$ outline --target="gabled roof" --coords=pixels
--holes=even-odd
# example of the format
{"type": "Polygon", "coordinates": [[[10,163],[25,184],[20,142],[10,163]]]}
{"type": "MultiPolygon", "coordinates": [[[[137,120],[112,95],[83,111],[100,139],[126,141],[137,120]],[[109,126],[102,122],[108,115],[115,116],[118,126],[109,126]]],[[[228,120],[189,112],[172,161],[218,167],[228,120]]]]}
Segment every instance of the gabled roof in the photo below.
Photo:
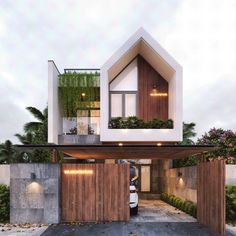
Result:
{"type": "Polygon", "coordinates": [[[173,77],[174,73],[178,71],[182,71],[182,68],[176,60],[156,41],[147,31],[142,28],[140,28],[111,56],[101,68],[101,70],[108,70],[109,81],[116,76],[129,62],[139,54],[143,56],[152,67],[157,71],[168,81],[173,77]]]}

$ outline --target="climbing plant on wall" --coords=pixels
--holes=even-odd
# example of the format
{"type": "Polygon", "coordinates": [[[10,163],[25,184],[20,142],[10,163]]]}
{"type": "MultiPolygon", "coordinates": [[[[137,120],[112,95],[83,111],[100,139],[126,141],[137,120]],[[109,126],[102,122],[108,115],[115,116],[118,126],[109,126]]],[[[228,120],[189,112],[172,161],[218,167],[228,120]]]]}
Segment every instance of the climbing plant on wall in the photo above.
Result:
{"type": "Polygon", "coordinates": [[[62,114],[65,117],[76,117],[77,110],[89,109],[94,108],[99,108],[100,94],[100,86],[99,88],[100,75],[98,72],[92,73],[88,73],[82,72],[84,73],[66,73],[59,75],[59,83],[58,87],[59,97],[59,101],[62,114]]]}

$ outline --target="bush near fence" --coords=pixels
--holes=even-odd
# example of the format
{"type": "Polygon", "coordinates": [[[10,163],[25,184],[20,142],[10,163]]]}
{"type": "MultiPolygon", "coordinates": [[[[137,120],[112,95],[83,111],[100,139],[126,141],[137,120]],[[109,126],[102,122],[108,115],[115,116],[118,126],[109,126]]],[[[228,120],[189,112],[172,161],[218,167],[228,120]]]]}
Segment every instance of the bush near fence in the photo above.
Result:
{"type": "Polygon", "coordinates": [[[1,184],[0,185],[0,222],[2,223],[7,222],[9,221],[10,211],[10,191],[8,186],[1,184]]]}
{"type": "Polygon", "coordinates": [[[180,198],[173,195],[170,195],[166,193],[162,193],[160,197],[162,198],[160,199],[175,207],[192,216],[196,218],[197,206],[193,202],[186,200],[184,200],[180,198]]]}

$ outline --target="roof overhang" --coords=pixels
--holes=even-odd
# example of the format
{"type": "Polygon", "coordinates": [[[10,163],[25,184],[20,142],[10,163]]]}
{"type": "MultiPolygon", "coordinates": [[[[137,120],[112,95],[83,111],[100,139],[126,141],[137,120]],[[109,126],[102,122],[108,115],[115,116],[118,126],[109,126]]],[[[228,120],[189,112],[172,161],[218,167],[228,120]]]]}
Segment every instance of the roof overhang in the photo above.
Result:
{"type": "Polygon", "coordinates": [[[160,146],[154,145],[128,145],[120,146],[107,144],[109,145],[100,144],[102,145],[49,145],[14,145],[18,148],[25,151],[35,149],[55,149],[61,151],[66,154],[73,157],[81,159],[179,159],[187,157],[191,155],[198,155],[210,151],[215,150],[217,147],[213,145],[164,145],[160,146]]]}

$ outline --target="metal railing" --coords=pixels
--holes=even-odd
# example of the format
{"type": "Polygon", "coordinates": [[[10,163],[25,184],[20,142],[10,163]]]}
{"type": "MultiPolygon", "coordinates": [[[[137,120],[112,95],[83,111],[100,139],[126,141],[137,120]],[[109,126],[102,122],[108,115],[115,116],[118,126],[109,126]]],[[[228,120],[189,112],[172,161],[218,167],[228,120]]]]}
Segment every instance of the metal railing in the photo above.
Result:
{"type": "Polygon", "coordinates": [[[66,68],[65,70],[64,68],[64,73],[86,73],[84,72],[89,73],[100,73],[100,69],[96,68],[66,68]]]}

